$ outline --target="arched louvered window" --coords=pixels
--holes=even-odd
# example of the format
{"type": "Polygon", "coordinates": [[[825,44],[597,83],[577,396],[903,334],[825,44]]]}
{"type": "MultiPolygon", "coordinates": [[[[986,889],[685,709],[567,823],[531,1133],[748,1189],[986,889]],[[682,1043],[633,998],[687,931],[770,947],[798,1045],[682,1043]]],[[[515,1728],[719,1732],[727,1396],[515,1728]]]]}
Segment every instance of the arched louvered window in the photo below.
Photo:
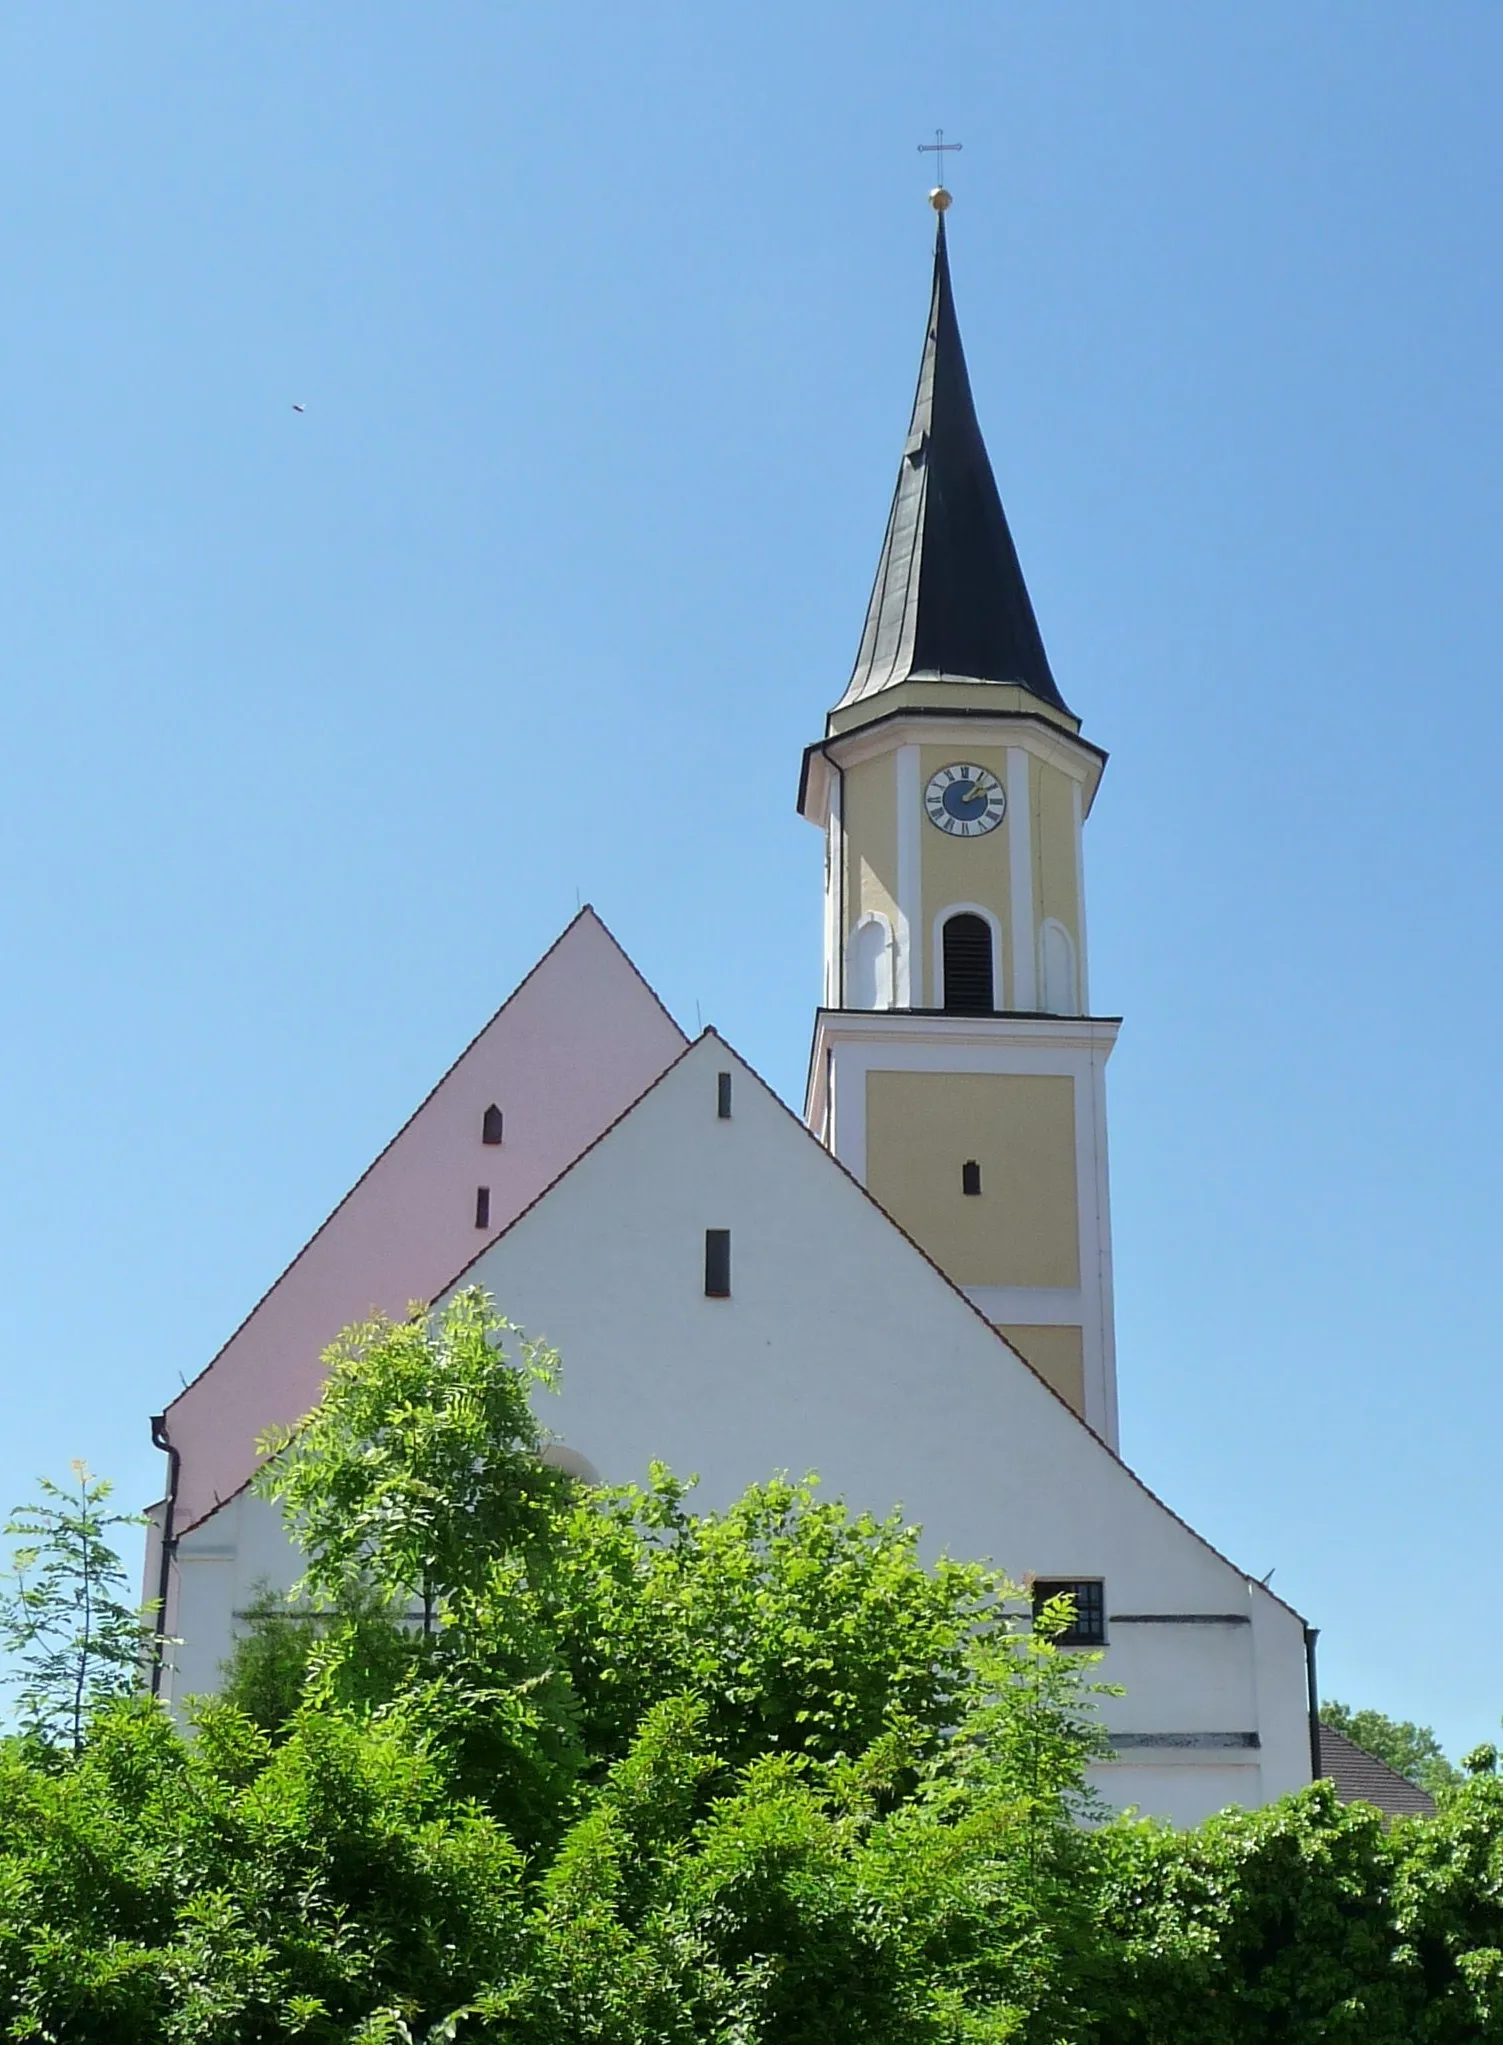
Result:
{"type": "Polygon", "coordinates": [[[943,1007],[946,1013],[991,1014],[994,1010],[992,931],[982,916],[965,912],[951,916],[943,925],[942,942],[943,970],[943,1007]]]}
{"type": "Polygon", "coordinates": [[[482,1130],[482,1142],[487,1145],[499,1145],[503,1143],[504,1121],[502,1110],[493,1103],[484,1110],[482,1130]]]}

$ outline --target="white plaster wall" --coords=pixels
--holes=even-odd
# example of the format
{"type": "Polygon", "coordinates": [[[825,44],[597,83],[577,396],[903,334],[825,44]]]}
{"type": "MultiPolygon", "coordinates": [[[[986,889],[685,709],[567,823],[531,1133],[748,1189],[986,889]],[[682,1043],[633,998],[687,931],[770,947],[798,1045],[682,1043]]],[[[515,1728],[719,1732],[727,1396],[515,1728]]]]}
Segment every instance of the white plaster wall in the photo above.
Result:
{"type": "Polygon", "coordinates": [[[167,1631],[178,1643],[168,1649],[161,1690],[171,1701],[214,1690],[238,1629],[236,1617],[250,1606],[263,1585],[273,1591],[287,1591],[301,1574],[301,1565],[284,1530],[279,1509],[244,1491],[178,1541],[173,1602],[169,1609],[167,1631]]]}
{"type": "MultiPolygon", "coordinates": [[[[1112,1680],[1126,1685],[1128,1695],[1114,1722],[1133,1730],[1252,1730],[1258,1727],[1258,1692],[1255,1667],[1256,1644],[1251,1626],[1218,1626],[1183,1623],[1183,1616],[1166,1624],[1113,1624],[1110,1613],[1129,1609],[1111,1571],[1106,1573],[1112,1680]]],[[[1174,1613],[1180,1609],[1155,1603],[1156,1610],[1174,1613]]],[[[1245,1607],[1245,1594],[1236,1601],[1245,1607]]]]}
{"type": "MultiPolygon", "coordinates": [[[[1280,1672],[1295,1647],[1289,1608],[1259,1584],[1252,1585],[1250,1609],[1255,1640],[1262,1761],[1265,1783],[1273,1785],[1268,1794],[1279,1794],[1313,1779],[1308,1707],[1304,1693],[1296,1697],[1290,1684],[1280,1679],[1280,1672]]],[[[1304,1655],[1304,1627],[1298,1626],[1298,1651],[1304,1655]]]]}
{"type": "Polygon", "coordinates": [[[1132,1809],[1182,1827],[1193,1826],[1208,1814],[1234,1804],[1250,1808],[1282,1792],[1278,1787],[1267,1788],[1265,1771],[1257,1765],[1257,1756],[1249,1756],[1247,1765],[1237,1765],[1212,1756],[1186,1754],[1164,1764],[1123,1764],[1093,1772],[1101,1794],[1117,1809],[1132,1809]]]}
{"type": "MultiPolygon", "coordinates": [[[[543,1419],[609,1481],[642,1478],[654,1458],[701,1477],[700,1501],[719,1506],[776,1470],[821,1472],[827,1490],[880,1513],[898,1506],[925,1527],[929,1551],[991,1557],[1016,1576],[1104,1577],[1110,1639],[1102,1673],[1128,1690],[1102,1707],[1106,1725],[1120,1732],[1198,1737],[1258,1733],[1262,1746],[1131,1749],[1097,1778],[1108,1798],[1186,1824],[1231,1801],[1255,1804],[1309,1779],[1302,1622],[1203,1543],[1148,1492],[980,1318],[720,1040],[708,1034],[613,1131],[462,1275],[564,1354],[563,1394],[542,1402],[543,1419]],[[732,1297],[703,1296],[704,1230],[732,1230],[732,1297]],[[1111,1613],[1236,1614],[1251,1624],[1113,1626],[1111,1613]],[[733,1117],[716,1116],[716,1075],[733,1073],[733,1117]]],[[[175,1630],[184,1636],[169,1694],[210,1688],[258,1579],[284,1587],[297,1570],[272,1510],[242,1495],[183,1540],[175,1630]]]]}
{"type": "Polygon", "coordinates": [[[490,1191],[490,1233],[503,1228],[683,1050],[687,1041],[592,910],[584,910],[481,1032],[206,1368],[165,1410],[166,1432],[182,1457],[173,1524],[180,1534],[232,1496],[257,1466],[256,1441],[269,1427],[294,1424],[317,1399],[322,1379],[321,1354],[343,1327],[378,1310],[400,1315],[413,1299],[429,1299],[486,1238],[474,1222],[477,1185],[490,1191]],[[504,1110],[506,1139],[497,1147],[481,1143],[481,1117],[492,1100],[504,1110]]]}
{"type": "Polygon", "coordinates": [[[1201,1750],[1110,1770],[1112,1796],[1179,1818],[1216,1808],[1229,1778],[1252,1803],[1309,1779],[1291,1728],[1305,1726],[1303,1631],[1299,1618],[1211,1550],[1150,1495],[909,1244],[719,1038],[707,1035],[607,1138],[467,1270],[511,1315],[562,1350],[565,1386],[544,1417],[609,1480],[641,1478],[654,1457],[701,1476],[701,1500],[719,1506],[774,1470],[819,1470],[829,1490],[880,1513],[897,1506],[924,1525],[930,1550],[991,1557],[1015,1575],[1105,1577],[1108,1611],[1248,1614],[1253,1625],[1115,1628],[1102,1673],[1132,1689],[1103,1708],[1107,1724],[1125,1732],[1264,1736],[1261,1750],[1201,1750]],[[704,1229],[732,1230],[732,1297],[703,1296],[704,1229]],[[715,1074],[734,1071],[734,1116],[717,1120],[715,1074]]]}

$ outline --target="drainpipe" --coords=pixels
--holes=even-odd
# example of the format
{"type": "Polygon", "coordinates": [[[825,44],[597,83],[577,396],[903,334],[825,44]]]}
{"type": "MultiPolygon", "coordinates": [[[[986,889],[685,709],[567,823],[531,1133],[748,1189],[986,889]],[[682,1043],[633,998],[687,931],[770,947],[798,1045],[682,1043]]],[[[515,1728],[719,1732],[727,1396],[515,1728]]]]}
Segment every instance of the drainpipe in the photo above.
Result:
{"type": "Polygon", "coordinates": [[[166,1609],[175,1544],[173,1532],[181,1455],[166,1434],[166,1414],[151,1416],[151,1437],[154,1446],[168,1456],[168,1480],[160,1532],[160,1561],[154,1643],[151,1660],[150,1693],[154,1698],[159,1696],[164,1668],[166,1637],[166,1609]]]}
{"type": "Polygon", "coordinates": [[[1316,1645],[1319,1629],[1306,1626],[1304,1630],[1312,1781],[1321,1779],[1324,1772],[1321,1753],[1319,1709],[1319,1693],[1316,1672],[1316,1645]]]}
{"type": "Polygon", "coordinates": [[[836,979],[837,1007],[844,1011],[846,992],[846,970],[845,963],[847,938],[846,873],[848,860],[847,823],[845,812],[845,771],[843,766],[837,764],[836,769],[840,815],[839,870],[837,878],[837,928],[835,933],[837,974],[836,979]]]}

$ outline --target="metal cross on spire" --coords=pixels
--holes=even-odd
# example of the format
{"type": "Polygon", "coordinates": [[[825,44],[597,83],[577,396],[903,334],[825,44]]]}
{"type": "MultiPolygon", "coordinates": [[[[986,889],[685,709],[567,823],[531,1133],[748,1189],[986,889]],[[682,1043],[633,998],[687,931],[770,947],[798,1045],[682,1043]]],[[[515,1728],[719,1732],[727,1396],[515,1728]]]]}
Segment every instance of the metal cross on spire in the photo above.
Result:
{"type": "Polygon", "coordinates": [[[944,139],[944,130],[936,127],[934,143],[917,145],[919,153],[936,153],[939,159],[937,168],[938,176],[937,189],[945,190],[945,174],[944,157],[946,153],[959,152],[964,144],[956,142],[947,143],[944,139]]]}

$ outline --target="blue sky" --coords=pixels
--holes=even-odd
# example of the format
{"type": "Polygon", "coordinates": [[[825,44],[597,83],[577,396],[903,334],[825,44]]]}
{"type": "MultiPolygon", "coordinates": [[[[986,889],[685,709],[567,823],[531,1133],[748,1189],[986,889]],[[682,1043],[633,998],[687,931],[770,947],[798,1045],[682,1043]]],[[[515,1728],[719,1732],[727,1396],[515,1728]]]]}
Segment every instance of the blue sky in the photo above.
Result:
{"type": "Polygon", "coordinates": [[[955,139],[952,261],[978,404],[1060,685],[1113,761],[1088,834],[1093,997],[1127,1019],[1110,1075],[1124,1449],[1187,1518],[1319,1623],[1326,1691],[1434,1723],[1454,1749],[1489,1735],[1503,1706],[1496,1590],[1503,1123],[1497,1080],[1500,441],[1500,11],[1493,5],[959,4],[517,9],[486,1],[240,10],[163,4],[12,10],[0,26],[0,645],[7,721],[0,780],[4,1501],[82,1454],[141,1503],[161,1489],[145,1417],[197,1370],[582,898],[593,900],[684,1023],[713,1022],[795,1099],[818,985],[820,841],[792,812],[799,756],[849,672],[901,445],[926,306],[931,222],[918,143],[941,121],[955,139]]]}

